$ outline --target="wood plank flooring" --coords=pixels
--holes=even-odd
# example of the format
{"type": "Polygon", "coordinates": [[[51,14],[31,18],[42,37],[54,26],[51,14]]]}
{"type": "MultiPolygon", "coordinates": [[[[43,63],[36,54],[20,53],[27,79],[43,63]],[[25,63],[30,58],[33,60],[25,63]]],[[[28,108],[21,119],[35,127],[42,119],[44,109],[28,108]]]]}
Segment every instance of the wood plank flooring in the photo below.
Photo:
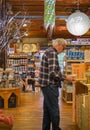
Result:
{"type": "MultiPolygon", "coordinates": [[[[34,93],[30,92],[26,93],[22,92],[21,95],[21,105],[19,107],[15,108],[10,108],[3,111],[7,114],[13,114],[14,116],[14,123],[13,130],[41,130],[42,122],[42,112],[43,108],[42,110],[43,104],[42,106],[43,100],[43,96],[41,92],[36,92],[34,93]]],[[[68,105],[61,100],[61,95],[59,98],[60,114],[61,119],[60,122],[60,126],[62,129],[63,130],[76,130],[74,123],[72,121],[72,105],[68,105]]]]}

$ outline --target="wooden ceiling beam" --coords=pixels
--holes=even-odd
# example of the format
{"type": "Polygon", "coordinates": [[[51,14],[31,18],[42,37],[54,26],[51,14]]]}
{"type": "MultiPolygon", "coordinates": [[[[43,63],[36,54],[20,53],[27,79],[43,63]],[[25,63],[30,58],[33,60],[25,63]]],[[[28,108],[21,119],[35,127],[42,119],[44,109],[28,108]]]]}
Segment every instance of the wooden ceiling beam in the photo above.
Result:
{"type": "MultiPolygon", "coordinates": [[[[31,25],[28,25],[29,35],[28,37],[33,37],[31,38],[40,37],[47,37],[47,33],[44,27],[44,1],[46,0],[6,0],[7,3],[11,5],[12,5],[12,10],[14,14],[15,14],[20,11],[21,11],[21,13],[17,18],[21,19],[25,18],[29,20],[31,20],[31,25]]],[[[66,27],[66,20],[69,16],[71,14],[77,9],[77,0],[56,0],[55,9],[55,15],[56,13],[55,19],[56,17],[55,22],[55,26],[52,37],[53,38],[61,37],[66,38],[74,38],[76,37],[72,35],[66,30],[68,29],[64,30],[66,27]]],[[[90,0],[80,0],[79,9],[80,11],[86,13],[90,18],[90,0]]],[[[90,37],[90,29],[86,34],[81,37],[90,37]]],[[[22,28],[22,33],[25,29],[26,28],[22,28]]]]}
{"type": "Polygon", "coordinates": [[[40,5],[44,5],[44,0],[6,0],[6,2],[11,4],[12,5],[16,5],[14,6],[19,5],[28,5],[26,6],[31,5],[38,5],[36,6],[40,5]]]}

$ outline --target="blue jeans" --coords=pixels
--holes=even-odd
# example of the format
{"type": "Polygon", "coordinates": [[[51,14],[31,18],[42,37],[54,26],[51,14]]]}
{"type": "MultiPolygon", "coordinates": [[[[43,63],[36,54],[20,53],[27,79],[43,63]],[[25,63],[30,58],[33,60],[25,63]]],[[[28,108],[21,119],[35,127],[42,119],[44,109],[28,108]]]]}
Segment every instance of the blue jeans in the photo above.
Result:
{"type": "Polygon", "coordinates": [[[53,85],[51,84],[47,86],[42,88],[41,89],[43,93],[44,98],[43,107],[43,119],[42,130],[50,130],[50,126],[52,122],[52,130],[61,130],[59,127],[60,117],[59,110],[58,99],[59,93],[58,86],[57,85],[53,85]]]}

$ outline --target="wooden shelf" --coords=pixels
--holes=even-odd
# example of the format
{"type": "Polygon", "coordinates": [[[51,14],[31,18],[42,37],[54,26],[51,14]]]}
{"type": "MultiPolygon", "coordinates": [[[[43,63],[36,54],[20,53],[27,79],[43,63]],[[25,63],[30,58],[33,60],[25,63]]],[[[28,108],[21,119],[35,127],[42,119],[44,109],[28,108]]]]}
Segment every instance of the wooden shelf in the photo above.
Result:
{"type": "Polygon", "coordinates": [[[72,92],[66,90],[62,88],[62,99],[67,103],[72,103],[72,92]]]}
{"type": "Polygon", "coordinates": [[[65,62],[70,62],[74,63],[79,62],[84,62],[84,60],[68,60],[65,62]]]}

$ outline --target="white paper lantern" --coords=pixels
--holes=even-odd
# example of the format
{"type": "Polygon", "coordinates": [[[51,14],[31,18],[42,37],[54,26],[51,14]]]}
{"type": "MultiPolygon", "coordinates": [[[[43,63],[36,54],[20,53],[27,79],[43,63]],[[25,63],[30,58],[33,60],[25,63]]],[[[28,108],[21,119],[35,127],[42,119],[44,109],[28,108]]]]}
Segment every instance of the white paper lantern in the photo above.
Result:
{"type": "Polygon", "coordinates": [[[90,26],[90,21],[89,17],[85,14],[79,11],[76,12],[72,14],[68,17],[66,25],[69,32],[74,35],[76,36],[80,36],[84,34],[89,30],[90,26]]]}

